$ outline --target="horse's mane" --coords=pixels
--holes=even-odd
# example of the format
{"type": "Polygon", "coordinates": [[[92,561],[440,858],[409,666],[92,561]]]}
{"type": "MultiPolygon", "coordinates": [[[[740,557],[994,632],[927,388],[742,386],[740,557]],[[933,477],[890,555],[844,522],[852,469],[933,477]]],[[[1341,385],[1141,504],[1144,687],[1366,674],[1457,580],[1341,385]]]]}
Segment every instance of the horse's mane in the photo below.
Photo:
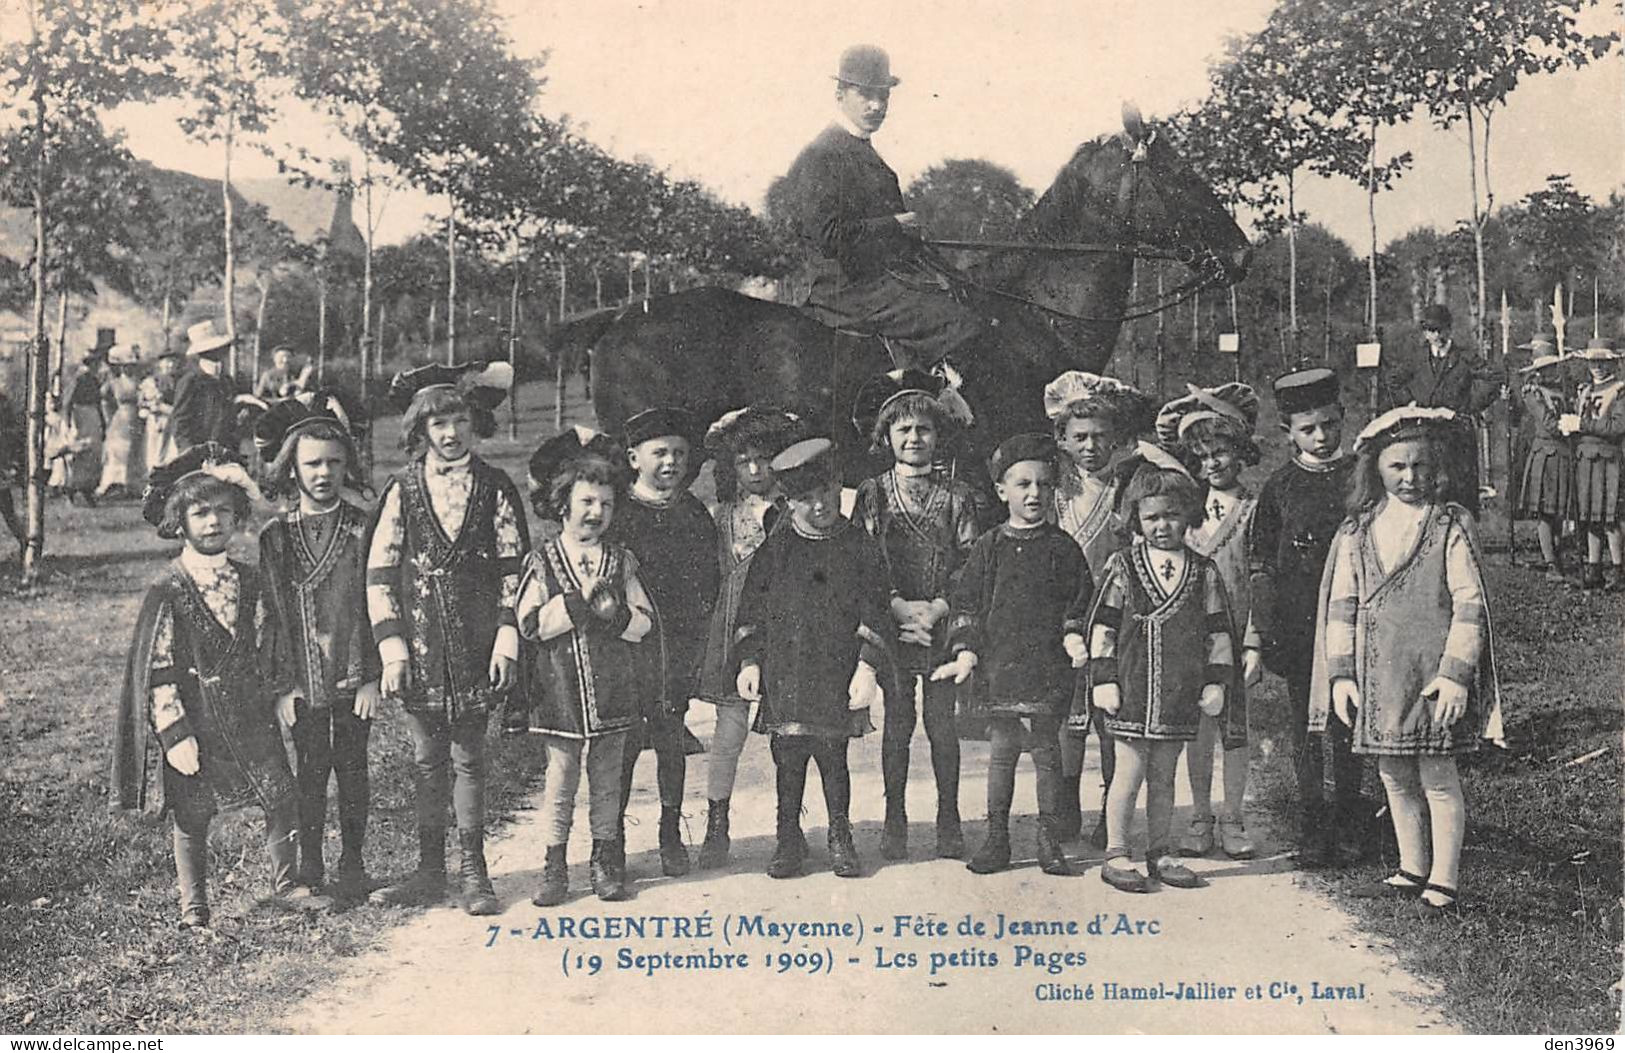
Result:
{"type": "Polygon", "coordinates": [[[1124,151],[1120,135],[1108,134],[1083,143],[1060,170],[1053,182],[1023,219],[1020,228],[1021,234],[1033,240],[1063,240],[1077,237],[1079,217],[1110,215],[1115,205],[1116,181],[1109,187],[1103,186],[1099,163],[1103,151],[1114,151],[1113,164],[1119,163],[1124,151]]]}

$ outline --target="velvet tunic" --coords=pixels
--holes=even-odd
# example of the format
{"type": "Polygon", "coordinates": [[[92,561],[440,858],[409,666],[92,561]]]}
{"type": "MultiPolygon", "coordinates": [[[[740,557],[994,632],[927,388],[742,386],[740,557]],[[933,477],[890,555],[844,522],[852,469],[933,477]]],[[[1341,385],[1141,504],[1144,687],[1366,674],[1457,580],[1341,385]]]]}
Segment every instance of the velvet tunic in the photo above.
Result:
{"type": "Polygon", "coordinates": [[[358,687],[380,677],[381,668],[367,610],[365,587],[370,514],[342,500],[336,509],[313,517],[295,508],[269,521],[259,534],[260,576],[277,623],[271,659],[296,682],[313,708],[350,704],[358,687]],[[327,517],[325,542],[318,550],[311,547],[304,523],[327,517]]]}
{"type": "Polygon", "coordinates": [[[1522,388],[1524,453],[1518,478],[1515,505],[1520,515],[1527,518],[1569,518],[1573,512],[1574,455],[1570,440],[1558,429],[1559,418],[1566,411],[1561,394],[1530,383],[1522,388]]]}
{"type": "Polygon", "coordinates": [[[1296,458],[1274,471],[1261,489],[1250,532],[1248,546],[1251,574],[1251,616],[1259,634],[1265,662],[1270,670],[1290,680],[1309,676],[1315,636],[1315,599],[1330,544],[1345,517],[1345,504],[1352,480],[1354,458],[1346,456],[1326,466],[1307,466],[1296,458]]]}
{"type": "Polygon", "coordinates": [[[1610,526],[1620,521],[1622,461],[1625,457],[1620,444],[1625,440],[1625,381],[1615,379],[1601,385],[1586,384],[1581,387],[1577,401],[1580,423],[1575,442],[1575,518],[1581,525],[1610,526]]]}
{"type": "Polygon", "coordinates": [[[1183,575],[1166,595],[1157,583],[1153,551],[1141,540],[1111,556],[1090,620],[1091,657],[1087,669],[1091,689],[1102,684],[1117,684],[1121,703],[1117,713],[1104,716],[1105,727],[1114,737],[1149,740],[1190,740],[1196,738],[1201,712],[1198,704],[1204,687],[1215,684],[1229,690],[1237,675],[1231,633],[1232,619],[1219,570],[1214,562],[1187,547],[1183,575]]]}
{"type": "Polygon", "coordinates": [[[1095,585],[1080,547],[1063,531],[1048,522],[1024,529],[1005,523],[982,534],[968,555],[953,596],[949,644],[954,655],[967,649],[978,655],[971,708],[988,715],[1063,715],[1070,709],[1078,675],[1061,642],[1067,633],[1085,634],[1095,585]]]}
{"type": "Polygon", "coordinates": [[[617,503],[609,534],[636,557],[640,578],[656,613],[656,637],[638,649],[636,660],[639,666],[638,695],[645,712],[659,709],[663,702],[683,706],[694,694],[711,613],[716,601],[721,574],[716,555],[719,543],[716,526],[703,502],[686,490],[665,505],[653,505],[630,493],[617,503]]]}
{"type": "Polygon", "coordinates": [[[116,726],[112,780],[114,805],[127,809],[168,810],[186,797],[194,807],[199,797],[211,797],[217,807],[229,809],[257,804],[269,811],[291,802],[296,791],[274,713],[276,699],[293,685],[275,676],[262,651],[268,614],[254,569],[231,561],[224,574],[235,575],[234,623],[229,630],[210,609],[192,576],[177,559],[148,590],[139,614],[129,656],[116,726]],[[200,770],[195,776],[182,775],[162,759],[166,750],[192,736],[197,741],[200,770]]]}
{"type": "Polygon", "coordinates": [[[755,729],[777,734],[846,738],[852,733],[848,689],[860,657],[874,667],[881,685],[888,690],[896,633],[888,606],[888,583],[877,544],[849,520],[842,519],[828,536],[812,537],[801,533],[789,519],[769,535],[751,559],[740,596],[732,669],[754,662],[760,666],[762,702],[755,729]]]}
{"type": "MultiPolygon", "coordinates": [[[[919,478],[902,478],[893,470],[864,481],[858,486],[852,519],[879,543],[893,595],[908,601],[948,600],[963,563],[979,536],[974,499],[969,487],[940,470],[919,478]]],[[[899,668],[903,673],[929,673],[946,658],[950,618],[945,616],[935,624],[930,648],[911,643],[899,643],[899,668]]]]}

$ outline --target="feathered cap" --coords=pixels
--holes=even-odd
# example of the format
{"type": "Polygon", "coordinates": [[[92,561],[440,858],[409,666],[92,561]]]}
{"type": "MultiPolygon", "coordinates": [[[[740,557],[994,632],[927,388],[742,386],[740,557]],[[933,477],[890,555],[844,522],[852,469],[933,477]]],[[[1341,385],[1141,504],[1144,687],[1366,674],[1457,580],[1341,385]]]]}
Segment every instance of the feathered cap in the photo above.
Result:
{"type": "Polygon", "coordinates": [[[578,424],[544,441],[532,455],[528,463],[527,479],[529,495],[539,515],[550,518],[556,514],[547,505],[546,497],[554,481],[566,468],[586,459],[601,460],[611,467],[619,485],[624,476],[624,453],[610,437],[578,424]]]}
{"type": "Polygon", "coordinates": [[[802,429],[802,419],[794,413],[767,407],[747,406],[727,413],[711,424],[705,435],[705,448],[712,456],[723,457],[751,448],[759,449],[771,458],[797,439],[802,429]]]}
{"type": "Polygon", "coordinates": [[[888,406],[898,399],[911,394],[924,395],[935,404],[943,419],[962,428],[970,426],[975,417],[960,393],[961,379],[958,374],[945,366],[942,375],[917,369],[899,369],[873,376],[862,385],[854,401],[852,420],[860,435],[870,435],[888,406]]]}
{"type": "Polygon", "coordinates": [[[436,392],[453,392],[461,396],[469,405],[477,434],[488,437],[495,429],[494,411],[510,393],[514,379],[513,368],[505,361],[456,365],[431,364],[398,373],[392,378],[386,399],[401,412],[401,434],[404,443],[411,444],[411,437],[421,423],[432,395],[436,392]]]}
{"type": "Polygon", "coordinates": [[[1157,414],[1156,431],[1158,441],[1169,447],[1177,445],[1191,426],[1203,420],[1218,420],[1241,435],[1251,435],[1257,421],[1259,401],[1256,391],[1250,385],[1232,381],[1210,389],[1187,383],[1188,393],[1165,404],[1157,414]]]}
{"type": "Polygon", "coordinates": [[[1145,395],[1134,387],[1114,378],[1070,369],[1058,376],[1044,388],[1044,405],[1046,416],[1053,422],[1067,415],[1078,417],[1103,417],[1113,421],[1118,429],[1134,433],[1144,429],[1151,405],[1145,395]]]}
{"type": "Polygon", "coordinates": [[[995,482],[1001,482],[1004,475],[1013,465],[1027,461],[1041,461],[1055,465],[1058,455],[1058,449],[1053,437],[1042,433],[1021,433],[1005,439],[995,450],[989,461],[990,477],[995,482]]]}
{"type": "Polygon", "coordinates": [[[171,539],[179,535],[163,528],[165,507],[170,497],[181,483],[194,476],[206,476],[239,488],[252,500],[260,499],[259,490],[233,451],[218,443],[210,442],[188,448],[170,460],[152,470],[143,493],[142,514],[144,519],[159,530],[160,537],[171,539]]]}
{"type": "Polygon", "coordinates": [[[261,460],[268,463],[278,455],[287,440],[317,423],[334,423],[349,433],[352,428],[353,413],[339,394],[327,390],[304,393],[268,403],[255,426],[253,436],[261,460]]]}
{"type": "Polygon", "coordinates": [[[1426,407],[1410,404],[1394,408],[1373,419],[1358,435],[1352,447],[1357,454],[1370,446],[1379,444],[1385,446],[1395,442],[1424,437],[1434,433],[1440,428],[1456,421],[1457,417],[1454,411],[1441,407],[1426,407]]]}

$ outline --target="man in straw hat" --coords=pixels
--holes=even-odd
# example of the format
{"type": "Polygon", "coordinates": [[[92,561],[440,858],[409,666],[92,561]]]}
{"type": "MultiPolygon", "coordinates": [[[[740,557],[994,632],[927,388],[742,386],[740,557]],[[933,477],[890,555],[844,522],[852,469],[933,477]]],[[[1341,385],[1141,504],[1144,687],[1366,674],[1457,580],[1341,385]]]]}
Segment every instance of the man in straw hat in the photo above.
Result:
{"type": "Polygon", "coordinates": [[[187,331],[188,344],[185,355],[190,368],[182,375],[176,386],[170,429],[173,448],[182,450],[207,442],[215,442],[234,450],[239,447],[233,404],[233,392],[229,381],[221,375],[224,353],[234,342],[233,336],[217,330],[214,322],[206,320],[189,327],[187,331]]]}
{"type": "Polygon", "coordinates": [[[854,45],[842,53],[835,79],[836,119],[801,152],[786,177],[797,233],[809,246],[814,276],[806,305],[823,325],[883,336],[912,363],[930,363],[981,338],[983,321],[951,296],[952,269],[923,246],[917,215],[905,206],[897,175],[875,150],[870,139],[886,120],[891,90],[901,81],[891,73],[888,53],[873,45],[854,45]]]}

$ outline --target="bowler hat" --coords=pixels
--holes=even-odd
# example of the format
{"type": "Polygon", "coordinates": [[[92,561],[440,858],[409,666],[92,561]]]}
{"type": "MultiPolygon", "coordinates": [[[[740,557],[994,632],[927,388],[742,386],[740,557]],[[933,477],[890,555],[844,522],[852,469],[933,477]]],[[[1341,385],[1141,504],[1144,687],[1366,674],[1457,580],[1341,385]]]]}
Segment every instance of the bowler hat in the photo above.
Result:
{"type": "Polygon", "coordinates": [[[898,85],[901,80],[891,74],[888,52],[874,45],[859,44],[848,47],[840,56],[838,73],[833,77],[840,84],[873,89],[889,89],[898,85]]]}
{"type": "Polygon", "coordinates": [[[1453,324],[1453,317],[1448,307],[1442,304],[1434,304],[1427,307],[1422,313],[1420,323],[1422,329],[1437,329],[1443,331],[1449,331],[1453,324]]]}

